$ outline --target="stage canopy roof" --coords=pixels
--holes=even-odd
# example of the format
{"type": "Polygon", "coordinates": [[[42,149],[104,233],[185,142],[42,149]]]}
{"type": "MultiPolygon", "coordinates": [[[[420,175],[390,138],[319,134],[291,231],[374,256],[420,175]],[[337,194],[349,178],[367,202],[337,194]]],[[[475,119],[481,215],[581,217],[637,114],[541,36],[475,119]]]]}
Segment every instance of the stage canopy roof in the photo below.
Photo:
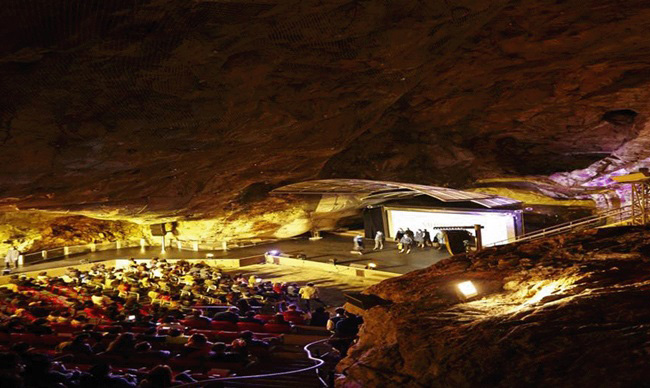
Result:
{"type": "Polygon", "coordinates": [[[473,202],[488,208],[498,207],[518,204],[520,201],[504,197],[464,191],[442,187],[406,183],[353,179],[327,179],[309,181],[292,184],[275,189],[271,194],[284,194],[323,195],[327,194],[336,195],[349,195],[360,196],[362,200],[368,200],[383,201],[404,198],[410,198],[420,195],[425,195],[444,202],[473,202]]]}

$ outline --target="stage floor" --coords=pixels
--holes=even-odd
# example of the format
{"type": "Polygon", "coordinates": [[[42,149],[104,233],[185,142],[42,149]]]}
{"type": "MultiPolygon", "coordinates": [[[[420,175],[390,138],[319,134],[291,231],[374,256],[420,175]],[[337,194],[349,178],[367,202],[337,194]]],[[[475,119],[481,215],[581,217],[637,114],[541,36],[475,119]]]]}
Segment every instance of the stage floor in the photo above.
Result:
{"type": "Polygon", "coordinates": [[[283,253],[294,254],[304,253],[308,260],[328,263],[331,259],[337,259],[339,265],[346,265],[352,263],[366,264],[372,262],[377,264],[377,270],[402,274],[418,269],[425,268],[449,256],[446,250],[438,250],[430,248],[420,249],[414,248],[409,255],[398,253],[395,243],[385,242],[383,251],[372,251],[374,241],[366,240],[366,249],[364,255],[350,253],[353,246],[352,237],[324,234],[322,239],[313,241],[303,238],[290,239],[244,248],[238,248],[227,251],[199,251],[179,250],[175,248],[167,248],[166,252],[162,253],[159,247],[148,247],[143,250],[139,248],[129,248],[76,255],[63,259],[57,259],[42,263],[25,266],[14,273],[19,272],[45,270],[51,268],[78,264],[82,258],[91,262],[114,259],[131,258],[151,258],[156,257],[174,259],[205,259],[207,254],[212,253],[214,259],[223,258],[235,259],[261,255],[270,250],[277,250],[283,253]]]}

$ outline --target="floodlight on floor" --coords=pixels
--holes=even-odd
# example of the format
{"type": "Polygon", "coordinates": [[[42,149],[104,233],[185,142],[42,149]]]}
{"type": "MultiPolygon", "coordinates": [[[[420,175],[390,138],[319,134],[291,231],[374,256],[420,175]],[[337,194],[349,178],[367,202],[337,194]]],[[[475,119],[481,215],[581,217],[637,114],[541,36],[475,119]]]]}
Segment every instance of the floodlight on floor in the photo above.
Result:
{"type": "Polygon", "coordinates": [[[478,291],[474,285],[471,281],[467,281],[456,284],[458,289],[462,294],[465,298],[470,298],[475,296],[478,295],[478,291]]]}

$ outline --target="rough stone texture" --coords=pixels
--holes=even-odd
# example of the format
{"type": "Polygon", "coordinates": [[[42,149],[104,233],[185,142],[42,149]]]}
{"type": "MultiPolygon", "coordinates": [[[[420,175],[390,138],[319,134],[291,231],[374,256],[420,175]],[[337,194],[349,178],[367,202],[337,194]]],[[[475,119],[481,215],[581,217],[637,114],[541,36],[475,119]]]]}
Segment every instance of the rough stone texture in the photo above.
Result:
{"type": "Polygon", "coordinates": [[[338,367],[347,377],[338,381],[338,386],[472,387],[477,386],[521,387],[528,386],[601,386],[616,387],[645,385],[650,377],[650,310],[646,307],[650,293],[650,229],[641,227],[604,229],[486,250],[474,256],[454,256],[428,268],[387,280],[364,291],[392,301],[390,306],[373,308],[362,313],[365,321],[358,343],[338,367]],[[477,300],[461,303],[455,291],[455,283],[472,279],[480,293],[477,300]]]}
{"type": "Polygon", "coordinates": [[[584,173],[557,175],[555,181],[564,186],[589,184],[611,170],[642,165],[648,156],[649,47],[650,5],[647,1],[564,0],[560,1],[464,0],[460,1],[242,0],[118,0],[6,0],[0,10],[0,187],[0,199],[7,209],[61,210],[109,219],[160,220],[221,218],[246,203],[257,203],[260,209],[277,209],[278,204],[265,198],[270,187],[316,177],[355,177],[465,186],[477,178],[565,172],[593,165],[584,173]]]}
{"type": "Polygon", "coordinates": [[[139,240],[140,238],[151,239],[149,228],[125,221],[113,221],[101,220],[80,216],[72,216],[61,214],[52,214],[45,212],[9,212],[0,214],[0,255],[4,255],[12,243],[22,252],[31,252],[56,248],[60,248],[64,246],[85,245],[93,242],[100,243],[131,239],[139,240]]]}

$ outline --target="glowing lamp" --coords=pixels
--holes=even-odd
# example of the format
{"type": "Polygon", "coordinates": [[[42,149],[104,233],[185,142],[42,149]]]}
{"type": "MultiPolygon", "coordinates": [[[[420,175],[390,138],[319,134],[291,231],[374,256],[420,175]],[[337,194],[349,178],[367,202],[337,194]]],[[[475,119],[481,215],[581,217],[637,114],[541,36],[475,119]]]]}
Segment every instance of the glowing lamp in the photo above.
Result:
{"type": "Polygon", "coordinates": [[[277,256],[280,252],[277,250],[270,250],[272,251],[268,251],[267,254],[273,256],[277,256]]]}
{"type": "Polygon", "coordinates": [[[214,257],[214,254],[212,253],[207,253],[206,256],[206,258],[210,259],[214,257]]]}
{"type": "Polygon", "coordinates": [[[368,266],[368,268],[373,269],[374,269],[378,266],[374,263],[369,263],[368,266]]]}
{"type": "Polygon", "coordinates": [[[262,279],[258,277],[255,279],[256,284],[257,283],[261,283],[262,281],[262,279]]]}
{"type": "Polygon", "coordinates": [[[470,298],[475,296],[478,295],[478,291],[474,285],[471,281],[466,281],[457,284],[458,289],[465,298],[470,298]]]}

